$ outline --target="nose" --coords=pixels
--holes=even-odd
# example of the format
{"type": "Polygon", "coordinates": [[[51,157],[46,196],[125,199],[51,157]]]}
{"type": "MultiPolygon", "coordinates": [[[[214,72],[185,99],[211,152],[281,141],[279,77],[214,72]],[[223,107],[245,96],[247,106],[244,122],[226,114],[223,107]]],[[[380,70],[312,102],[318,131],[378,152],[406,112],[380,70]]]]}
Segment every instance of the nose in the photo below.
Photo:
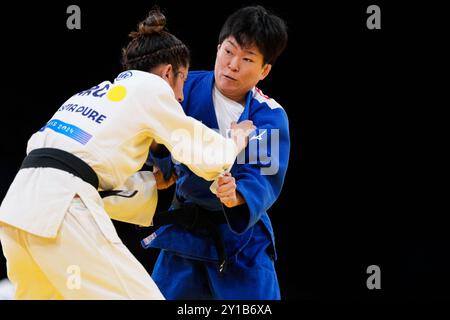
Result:
{"type": "Polygon", "coordinates": [[[182,90],[180,94],[179,94],[177,99],[179,103],[182,103],[184,99],[184,96],[182,90]]]}
{"type": "Polygon", "coordinates": [[[235,57],[231,59],[228,65],[229,69],[235,72],[239,71],[239,66],[238,59],[239,58],[235,57]]]}

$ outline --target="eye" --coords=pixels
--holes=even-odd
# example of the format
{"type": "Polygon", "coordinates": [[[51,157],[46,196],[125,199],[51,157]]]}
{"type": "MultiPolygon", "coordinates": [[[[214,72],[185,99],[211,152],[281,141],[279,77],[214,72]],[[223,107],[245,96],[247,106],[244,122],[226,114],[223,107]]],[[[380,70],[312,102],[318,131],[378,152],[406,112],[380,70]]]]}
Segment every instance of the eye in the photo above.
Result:
{"type": "Polygon", "coordinates": [[[224,49],[227,54],[231,54],[231,50],[224,48],[226,49],[224,49]]]}
{"type": "Polygon", "coordinates": [[[182,72],[177,72],[176,74],[179,80],[181,80],[183,83],[186,82],[187,78],[187,75],[182,72]]]}
{"type": "Polygon", "coordinates": [[[253,62],[253,60],[249,58],[244,58],[243,60],[247,62],[253,62]]]}

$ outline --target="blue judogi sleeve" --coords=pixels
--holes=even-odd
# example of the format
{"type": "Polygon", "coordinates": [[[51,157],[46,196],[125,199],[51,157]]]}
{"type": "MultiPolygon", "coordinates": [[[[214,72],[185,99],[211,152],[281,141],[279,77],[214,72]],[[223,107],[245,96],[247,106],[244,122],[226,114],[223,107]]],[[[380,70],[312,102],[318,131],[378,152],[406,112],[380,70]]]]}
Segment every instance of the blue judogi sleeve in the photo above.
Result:
{"type": "MultiPolygon", "coordinates": [[[[289,158],[290,142],[288,120],[285,111],[281,108],[272,109],[263,103],[262,105],[256,106],[253,114],[245,115],[241,117],[240,121],[247,119],[252,120],[258,129],[255,135],[249,137],[249,143],[245,151],[246,163],[233,166],[231,173],[235,177],[238,191],[246,200],[246,205],[242,205],[234,208],[225,208],[229,224],[235,233],[243,233],[254,225],[273,204],[280,194],[283,184],[288,164],[289,158]]],[[[236,162],[240,162],[241,154],[236,162]]]]}

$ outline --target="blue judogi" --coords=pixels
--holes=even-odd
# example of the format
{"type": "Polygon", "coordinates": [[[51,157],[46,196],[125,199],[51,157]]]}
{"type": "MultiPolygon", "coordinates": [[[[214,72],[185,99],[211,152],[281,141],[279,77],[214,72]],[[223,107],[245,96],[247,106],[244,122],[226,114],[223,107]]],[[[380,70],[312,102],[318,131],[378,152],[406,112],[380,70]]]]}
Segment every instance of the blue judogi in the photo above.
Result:
{"type": "MultiPolygon", "coordinates": [[[[280,292],[274,265],[276,258],[274,234],[267,212],[280,194],[288,164],[290,145],[288,119],[285,110],[273,100],[263,95],[259,89],[255,88],[247,93],[245,107],[238,122],[248,119],[252,120],[257,129],[255,136],[250,137],[249,143],[245,151],[245,164],[238,160],[232,167],[231,174],[236,179],[237,189],[246,200],[246,204],[227,209],[210,190],[211,181],[207,181],[195,175],[183,164],[174,165],[178,178],[176,185],[176,197],[179,203],[194,203],[205,209],[214,211],[223,210],[228,223],[220,224],[220,232],[223,238],[228,259],[226,272],[222,274],[217,271],[218,255],[214,242],[205,234],[189,231],[178,225],[169,225],[161,227],[153,234],[142,241],[143,246],[162,249],[154,268],[152,277],[167,299],[280,299],[280,292]]],[[[183,107],[186,114],[201,121],[208,127],[219,129],[212,98],[214,75],[212,71],[195,71],[190,73],[184,87],[184,98],[183,107]]],[[[168,177],[173,167],[170,157],[159,158],[151,154],[148,162],[158,165],[168,177]]]]}

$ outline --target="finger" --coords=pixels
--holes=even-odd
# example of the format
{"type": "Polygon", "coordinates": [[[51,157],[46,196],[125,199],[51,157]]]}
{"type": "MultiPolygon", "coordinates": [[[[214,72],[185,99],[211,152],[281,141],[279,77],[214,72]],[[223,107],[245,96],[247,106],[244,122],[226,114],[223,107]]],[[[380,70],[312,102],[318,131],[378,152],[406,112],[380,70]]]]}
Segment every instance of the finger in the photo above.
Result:
{"type": "Polygon", "coordinates": [[[222,176],[220,180],[221,184],[225,184],[229,183],[234,180],[234,178],[229,176],[222,176]]]}
{"type": "Polygon", "coordinates": [[[218,185],[218,190],[219,192],[228,190],[232,189],[236,189],[236,185],[235,180],[234,178],[229,178],[231,179],[223,183],[218,185]]]}
{"type": "Polygon", "coordinates": [[[220,194],[225,193],[229,193],[230,191],[235,192],[237,187],[234,181],[233,181],[223,185],[217,188],[217,193],[220,194]]]}
{"type": "Polygon", "coordinates": [[[222,185],[226,184],[233,180],[235,178],[233,178],[229,176],[221,176],[220,178],[219,176],[218,182],[219,188],[222,185]]]}
{"type": "Polygon", "coordinates": [[[225,185],[221,187],[217,188],[217,193],[220,194],[227,194],[231,192],[235,192],[236,190],[236,186],[232,184],[228,185],[225,185]]]}
{"type": "Polygon", "coordinates": [[[162,175],[161,171],[153,171],[153,174],[155,178],[155,180],[162,179],[162,175]]]}
{"type": "Polygon", "coordinates": [[[167,181],[167,185],[170,186],[174,183],[176,182],[176,176],[172,175],[169,179],[169,181],[167,181]]]}
{"type": "Polygon", "coordinates": [[[231,183],[225,184],[223,185],[218,187],[217,190],[218,193],[225,193],[231,191],[235,191],[236,189],[236,184],[233,182],[229,182],[231,183]]]}
{"type": "Polygon", "coordinates": [[[217,193],[217,197],[222,198],[220,199],[231,197],[235,198],[236,196],[235,190],[228,190],[230,191],[220,192],[222,193],[217,193]]]}

